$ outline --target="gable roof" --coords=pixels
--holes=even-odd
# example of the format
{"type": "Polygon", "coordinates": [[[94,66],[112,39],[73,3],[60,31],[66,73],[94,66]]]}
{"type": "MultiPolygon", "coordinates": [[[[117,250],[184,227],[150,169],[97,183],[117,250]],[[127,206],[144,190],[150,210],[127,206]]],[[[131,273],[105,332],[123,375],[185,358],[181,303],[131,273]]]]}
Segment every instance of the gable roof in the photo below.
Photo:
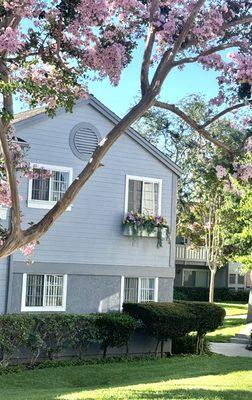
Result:
{"type": "MultiPolygon", "coordinates": [[[[126,132],[128,136],[140,145],[171,170],[178,176],[181,176],[182,171],[180,167],[173,162],[169,157],[165,155],[140,134],[135,130],[133,128],[129,128],[126,132]]],[[[45,107],[39,108],[23,112],[16,114],[14,119],[14,123],[17,127],[23,125],[23,123],[29,120],[29,123],[35,123],[43,119],[48,117],[45,113],[45,107]]],[[[96,98],[92,94],[89,99],[85,100],[79,100],[76,104],[88,104],[104,116],[111,122],[115,124],[120,121],[120,117],[114,113],[96,98]]],[[[58,112],[64,112],[65,110],[63,108],[58,110],[58,112]]]]}

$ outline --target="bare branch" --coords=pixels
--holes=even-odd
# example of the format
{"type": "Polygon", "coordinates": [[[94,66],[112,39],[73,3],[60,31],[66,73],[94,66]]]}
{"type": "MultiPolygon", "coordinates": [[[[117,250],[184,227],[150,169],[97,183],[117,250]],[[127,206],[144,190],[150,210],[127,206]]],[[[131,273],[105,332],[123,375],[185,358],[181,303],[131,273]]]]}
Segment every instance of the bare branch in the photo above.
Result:
{"type": "Polygon", "coordinates": [[[240,103],[229,107],[224,110],[223,110],[217,114],[213,117],[211,118],[202,125],[202,128],[205,128],[210,125],[217,120],[228,113],[240,108],[252,105],[251,104],[245,103],[240,103]]]}
{"type": "Polygon", "coordinates": [[[156,18],[156,14],[158,10],[159,6],[159,0],[152,0],[150,14],[150,18],[149,29],[147,38],[146,43],[146,47],[144,52],[142,65],[141,72],[141,90],[143,96],[149,88],[149,74],[150,62],[153,48],[155,39],[155,36],[156,30],[153,24],[156,18]]]}
{"type": "Polygon", "coordinates": [[[199,124],[188,115],[185,113],[183,111],[173,104],[169,104],[164,102],[159,101],[155,101],[154,107],[155,106],[164,109],[165,109],[175,114],[181,118],[183,120],[192,128],[196,131],[202,136],[206,139],[211,142],[218,147],[224,150],[226,153],[231,154],[231,150],[223,143],[217,139],[213,137],[212,136],[204,127],[199,124]]]}

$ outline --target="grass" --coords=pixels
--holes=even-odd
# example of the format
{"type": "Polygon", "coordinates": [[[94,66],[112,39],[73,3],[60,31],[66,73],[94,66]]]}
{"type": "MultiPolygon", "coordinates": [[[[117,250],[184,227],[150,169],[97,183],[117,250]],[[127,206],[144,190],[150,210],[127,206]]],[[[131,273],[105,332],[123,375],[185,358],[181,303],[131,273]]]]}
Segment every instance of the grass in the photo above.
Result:
{"type": "Polygon", "coordinates": [[[216,330],[207,334],[206,337],[209,341],[216,342],[230,342],[230,338],[234,336],[242,330],[246,321],[245,319],[225,319],[224,322],[223,326],[220,327],[216,330]]]}
{"type": "Polygon", "coordinates": [[[134,400],[146,399],[195,400],[250,400],[252,388],[252,359],[236,357],[226,357],[218,355],[211,356],[188,356],[165,359],[125,362],[52,368],[31,370],[19,373],[0,376],[0,398],[4,400],[87,400],[99,399],[104,400],[134,400]]]}
{"type": "Polygon", "coordinates": [[[225,309],[226,313],[226,316],[230,316],[243,315],[247,314],[248,305],[244,303],[228,302],[230,303],[215,303],[225,309]]]}

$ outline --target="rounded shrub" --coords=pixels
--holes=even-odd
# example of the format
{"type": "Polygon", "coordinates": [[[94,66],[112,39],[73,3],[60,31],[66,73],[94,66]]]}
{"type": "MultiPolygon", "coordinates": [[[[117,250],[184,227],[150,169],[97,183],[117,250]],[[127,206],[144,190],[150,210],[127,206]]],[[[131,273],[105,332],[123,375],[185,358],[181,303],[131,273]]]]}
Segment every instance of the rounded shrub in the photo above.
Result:
{"type": "Polygon", "coordinates": [[[192,331],[194,316],[189,313],[185,305],[173,303],[124,303],[123,308],[124,312],[126,312],[136,319],[140,321],[142,326],[142,330],[144,333],[157,339],[156,353],[158,348],[159,343],[161,343],[161,358],[163,355],[163,348],[164,342],[168,339],[172,339],[176,337],[183,336],[192,331]]]}
{"type": "Polygon", "coordinates": [[[129,315],[115,312],[115,313],[96,314],[94,321],[96,340],[100,345],[101,350],[103,350],[103,357],[106,357],[108,347],[119,347],[126,346],[126,353],[128,353],[128,342],[130,338],[134,332],[136,327],[136,323],[134,319],[129,315]]]}

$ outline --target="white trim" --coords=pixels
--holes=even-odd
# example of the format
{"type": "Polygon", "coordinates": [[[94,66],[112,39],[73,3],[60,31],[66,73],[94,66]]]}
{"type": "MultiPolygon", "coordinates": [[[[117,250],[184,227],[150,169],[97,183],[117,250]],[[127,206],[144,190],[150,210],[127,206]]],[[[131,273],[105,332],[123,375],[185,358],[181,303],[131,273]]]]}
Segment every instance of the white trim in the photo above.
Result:
{"type": "Polygon", "coordinates": [[[141,295],[141,284],[140,286],[141,279],[154,279],[154,302],[158,302],[158,294],[159,290],[158,285],[159,279],[158,277],[148,276],[135,277],[133,276],[122,276],[123,279],[121,279],[121,308],[122,306],[124,301],[125,283],[125,278],[134,278],[138,279],[138,285],[137,302],[140,303],[141,301],[140,297],[141,295]]]}
{"type": "Polygon", "coordinates": [[[146,177],[136,176],[130,175],[126,175],[126,179],[125,184],[126,185],[125,190],[125,199],[124,210],[125,216],[127,215],[128,211],[128,202],[129,184],[129,180],[136,180],[141,181],[144,183],[158,183],[159,187],[158,200],[158,213],[160,216],[161,212],[162,192],[162,179],[146,177]]]}
{"type": "MultiPolygon", "coordinates": [[[[200,271],[207,272],[208,274],[208,281],[210,278],[210,271],[209,269],[199,268],[183,268],[182,273],[182,286],[184,286],[184,272],[187,271],[197,271],[195,272],[200,271]]],[[[195,286],[193,287],[197,288],[197,286],[195,286]]],[[[209,282],[208,283],[209,285],[209,282]]]]}
{"type": "Polygon", "coordinates": [[[157,277],[155,278],[154,287],[154,302],[158,302],[158,288],[159,278],[157,277]]]}
{"type": "Polygon", "coordinates": [[[123,276],[121,276],[121,287],[120,291],[121,289],[120,296],[120,311],[122,311],[123,307],[124,298],[125,282],[125,277],[123,276]]]}
{"type": "Polygon", "coordinates": [[[63,276],[63,285],[62,302],[62,306],[43,306],[33,307],[27,306],[25,305],[26,299],[26,295],[27,277],[27,273],[24,273],[23,276],[22,287],[21,308],[21,312],[42,312],[61,311],[65,311],[66,309],[67,286],[67,274],[40,274],[44,276],[47,275],[59,275],[63,276]]]}
{"type": "MultiPolygon", "coordinates": [[[[28,193],[27,206],[30,208],[46,209],[50,209],[57,203],[56,201],[44,200],[35,200],[31,198],[32,192],[32,183],[33,179],[29,179],[28,188],[28,193]]],[[[70,167],[58,166],[44,164],[30,163],[31,167],[42,168],[46,170],[52,171],[67,172],[69,173],[69,186],[71,185],[73,178],[73,168],[70,167]]],[[[51,180],[50,178],[49,187],[49,195],[51,192],[51,180]]],[[[67,208],[67,212],[71,210],[72,205],[71,205],[67,208]]]]}

